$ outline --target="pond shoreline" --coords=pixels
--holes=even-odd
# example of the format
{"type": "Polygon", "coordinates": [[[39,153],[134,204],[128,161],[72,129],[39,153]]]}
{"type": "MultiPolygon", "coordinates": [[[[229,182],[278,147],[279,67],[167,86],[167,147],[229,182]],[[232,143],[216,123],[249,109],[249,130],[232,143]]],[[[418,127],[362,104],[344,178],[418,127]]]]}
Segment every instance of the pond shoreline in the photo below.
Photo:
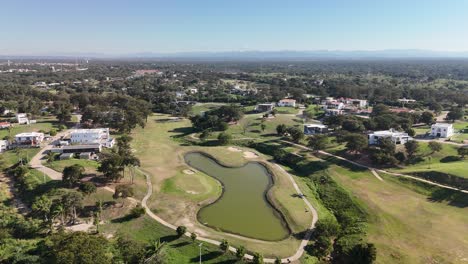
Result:
{"type": "Polygon", "coordinates": [[[293,233],[291,228],[283,213],[276,207],[270,192],[275,183],[275,175],[266,162],[262,161],[246,161],[243,165],[239,166],[234,166],[228,165],[222,162],[210,154],[202,151],[188,151],[183,154],[184,162],[190,167],[200,171],[211,177],[217,181],[222,185],[222,193],[218,198],[199,208],[197,212],[197,221],[201,224],[210,228],[216,231],[221,231],[225,233],[247,238],[254,239],[262,241],[271,242],[276,242],[285,240],[289,238],[293,233]],[[271,208],[274,215],[279,219],[281,224],[287,232],[286,236],[280,239],[269,239],[259,238],[252,236],[245,235],[241,234],[205,223],[200,219],[200,212],[204,209],[215,204],[224,196],[225,190],[225,184],[219,179],[211,175],[202,169],[194,167],[187,161],[186,156],[190,154],[198,154],[204,156],[209,159],[213,161],[220,166],[226,168],[230,169],[235,168],[242,168],[250,164],[257,164],[261,166],[265,171],[265,173],[268,177],[268,185],[263,193],[263,198],[267,205],[267,206],[271,208]]]}

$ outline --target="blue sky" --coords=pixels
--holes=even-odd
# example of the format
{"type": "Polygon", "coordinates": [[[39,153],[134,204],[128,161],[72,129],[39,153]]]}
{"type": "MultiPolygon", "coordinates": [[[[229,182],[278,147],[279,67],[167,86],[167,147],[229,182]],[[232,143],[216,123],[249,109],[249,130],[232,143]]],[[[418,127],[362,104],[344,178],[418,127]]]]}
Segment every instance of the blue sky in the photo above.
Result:
{"type": "Polygon", "coordinates": [[[0,8],[0,54],[44,54],[74,52],[92,52],[114,54],[145,52],[164,52],[259,50],[370,50],[393,49],[422,49],[448,51],[468,51],[468,0],[330,0],[268,0],[164,0],[112,0],[15,0],[2,2],[0,8]]]}

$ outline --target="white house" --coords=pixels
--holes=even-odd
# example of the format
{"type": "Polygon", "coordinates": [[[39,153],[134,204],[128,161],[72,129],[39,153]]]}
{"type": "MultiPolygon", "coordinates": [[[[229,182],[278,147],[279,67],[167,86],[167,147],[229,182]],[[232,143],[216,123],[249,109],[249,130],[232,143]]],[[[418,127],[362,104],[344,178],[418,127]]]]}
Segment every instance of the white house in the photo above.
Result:
{"type": "Polygon", "coordinates": [[[5,129],[10,127],[12,125],[8,122],[0,122],[0,129],[5,129]]]}
{"type": "Polygon", "coordinates": [[[9,144],[8,140],[0,140],[0,153],[8,149],[9,145],[9,144]]]}
{"type": "Polygon", "coordinates": [[[277,104],[279,107],[295,107],[296,105],[296,100],[292,99],[284,99],[280,100],[277,104]]]}
{"type": "Polygon", "coordinates": [[[255,111],[258,112],[270,112],[274,109],[275,105],[276,104],[270,103],[262,103],[264,104],[259,104],[255,107],[255,111]]]}
{"type": "Polygon", "coordinates": [[[445,138],[451,137],[454,133],[453,125],[452,124],[444,123],[436,123],[431,126],[431,130],[430,135],[434,137],[438,137],[445,138]]]}
{"type": "Polygon", "coordinates": [[[382,131],[376,131],[370,134],[368,134],[369,144],[370,145],[374,145],[379,144],[380,140],[383,138],[390,138],[393,143],[396,144],[403,144],[409,141],[413,140],[414,139],[407,134],[408,133],[400,132],[396,131],[392,129],[388,130],[382,131]]]}
{"type": "Polygon", "coordinates": [[[22,145],[39,146],[40,144],[44,139],[44,135],[43,133],[33,132],[28,132],[26,133],[22,133],[15,135],[15,140],[16,144],[22,145]]]}
{"type": "Polygon", "coordinates": [[[364,108],[368,106],[367,100],[359,99],[348,99],[346,103],[349,105],[355,106],[360,108],[364,108]]]}
{"type": "Polygon", "coordinates": [[[18,124],[29,124],[29,120],[26,113],[18,113],[17,112],[16,117],[18,124]]]}
{"type": "Polygon", "coordinates": [[[328,132],[328,128],[326,125],[320,124],[304,124],[304,134],[308,135],[319,134],[327,133],[328,132]]]}
{"type": "Polygon", "coordinates": [[[95,129],[77,129],[73,130],[70,134],[71,144],[99,144],[104,147],[112,148],[116,140],[110,137],[109,128],[97,128],[95,129]]]}

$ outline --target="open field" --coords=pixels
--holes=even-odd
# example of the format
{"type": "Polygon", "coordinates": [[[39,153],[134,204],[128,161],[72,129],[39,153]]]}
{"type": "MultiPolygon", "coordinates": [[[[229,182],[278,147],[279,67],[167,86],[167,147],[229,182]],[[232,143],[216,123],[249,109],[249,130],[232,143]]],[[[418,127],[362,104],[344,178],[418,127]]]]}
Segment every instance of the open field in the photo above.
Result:
{"type": "Polygon", "coordinates": [[[196,115],[206,111],[212,110],[226,104],[224,103],[197,103],[196,105],[192,106],[191,113],[191,114],[196,115]]]}
{"type": "Polygon", "coordinates": [[[428,144],[424,142],[419,142],[420,148],[418,154],[424,158],[415,164],[409,165],[401,169],[391,169],[391,171],[404,173],[419,172],[424,172],[435,171],[449,174],[461,177],[468,178],[468,159],[463,160],[459,159],[457,152],[457,146],[446,144],[442,144],[443,148],[442,151],[431,154],[431,150],[428,148],[428,144]]]}
{"type": "Polygon", "coordinates": [[[394,177],[382,175],[384,182],[379,181],[369,173],[360,177],[354,177],[348,173],[336,171],[331,175],[342,185],[365,204],[371,216],[369,228],[369,240],[377,245],[377,263],[465,263],[467,256],[466,250],[468,243],[465,237],[468,231],[468,208],[449,205],[445,202],[438,202],[432,201],[425,195],[416,192],[407,188],[394,177]]]}
{"type": "MultiPolygon", "coordinates": [[[[163,115],[154,115],[149,118],[146,129],[136,129],[132,135],[135,139],[132,143],[141,162],[141,169],[148,173],[152,176],[153,189],[154,193],[148,202],[153,211],[167,221],[176,225],[186,225],[189,231],[220,240],[225,238],[235,245],[245,245],[248,249],[261,252],[268,256],[290,256],[297,248],[299,241],[293,237],[275,243],[248,239],[226,234],[201,225],[196,219],[196,213],[201,206],[219,197],[221,190],[220,183],[212,178],[198,171],[192,174],[183,173],[191,168],[186,165],[183,158],[183,154],[189,151],[203,151],[213,156],[223,163],[233,166],[243,165],[247,161],[243,156],[243,151],[233,151],[226,147],[209,147],[185,146],[179,142],[178,138],[192,132],[189,120],[184,120],[177,122],[166,122],[167,116],[163,115]]],[[[273,201],[283,212],[294,233],[301,232],[307,228],[312,218],[311,214],[304,214],[305,205],[302,200],[291,196],[295,192],[291,183],[275,168],[270,167],[277,178],[277,185],[270,190],[273,201]]],[[[265,156],[260,155],[257,160],[265,160],[265,156]]]]}
{"type": "MultiPolygon", "coordinates": [[[[52,128],[56,128],[57,122],[56,124],[56,119],[52,118],[39,118],[35,124],[23,125],[14,124],[14,125],[11,129],[11,136],[13,137],[17,134],[25,132],[35,132],[42,131],[49,132],[52,128]]],[[[3,129],[1,130],[0,131],[0,139],[2,139],[10,134],[8,129],[3,129]]]]}
{"type": "Polygon", "coordinates": [[[84,159],[70,159],[68,160],[59,160],[53,161],[50,163],[45,163],[44,165],[59,172],[62,172],[65,167],[70,166],[77,164],[83,166],[85,169],[85,173],[90,174],[96,174],[99,164],[97,161],[84,159]]]}
{"type": "MultiPolygon", "coordinates": [[[[313,173],[320,175],[325,172],[349,192],[352,196],[366,211],[368,216],[367,232],[369,241],[377,245],[377,263],[464,263],[468,257],[466,250],[468,243],[464,235],[468,232],[467,224],[468,218],[468,196],[455,192],[449,191],[435,187],[421,187],[420,183],[398,178],[384,174],[380,175],[385,181],[380,181],[367,170],[354,170],[346,163],[338,162],[332,158],[321,162],[327,165],[323,169],[313,173]]],[[[317,162],[321,160],[307,154],[309,160],[317,162]]],[[[307,183],[308,177],[300,177],[307,183]]],[[[318,212],[325,215],[326,211],[318,212]]]]}

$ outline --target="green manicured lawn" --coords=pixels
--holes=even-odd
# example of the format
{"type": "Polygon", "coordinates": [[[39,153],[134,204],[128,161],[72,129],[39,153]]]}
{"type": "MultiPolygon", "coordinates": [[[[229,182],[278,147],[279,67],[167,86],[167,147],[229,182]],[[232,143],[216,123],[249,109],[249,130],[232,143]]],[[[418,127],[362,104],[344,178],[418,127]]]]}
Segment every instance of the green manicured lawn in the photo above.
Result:
{"type": "MultiPolygon", "coordinates": [[[[226,238],[235,246],[242,245],[251,250],[262,252],[269,256],[290,256],[297,248],[299,241],[292,237],[279,242],[260,242],[227,236],[222,232],[206,227],[197,221],[196,215],[201,205],[218,198],[221,191],[220,183],[209,176],[199,172],[192,174],[185,174],[184,170],[191,169],[184,161],[184,153],[191,151],[203,151],[214,156],[222,163],[234,166],[241,166],[247,161],[243,156],[243,151],[251,150],[241,148],[241,151],[232,151],[226,146],[204,147],[187,145],[180,139],[185,137],[192,132],[190,120],[184,120],[177,122],[163,122],[167,115],[154,115],[149,118],[145,129],[136,128],[132,134],[134,139],[132,143],[135,153],[141,159],[141,169],[150,174],[153,187],[153,194],[148,203],[153,212],[165,220],[175,225],[186,225],[190,232],[194,230],[200,234],[219,240],[226,238]]],[[[272,189],[274,201],[278,208],[285,211],[285,215],[293,230],[299,232],[304,230],[310,225],[311,215],[304,212],[305,205],[302,200],[291,196],[295,192],[292,185],[288,179],[281,175],[278,181],[281,187],[272,189]]],[[[272,122],[291,122],[291,116],[278,115],[277,119],[271,119],[268,123],[270,131],[276,131],[276,125],[272,122]]],[[[249,115],[247,117],[255,120],[259,116],[249,115]]],[[[266,159],[261,155],[261,159],[266,159]]]]}
{"type": "MultiPolygon", "coordinates": [[[[426,263],[462,263],[468,256],[465,250],[468,246],[468,241],[464,238],[468,231],[468,206],[468,195],[433,187],[423,191],[397,177],[380,174],[384,181],[379,180],[366,170],[352,170],[349,164],[339,162],[335,159],[327,159],[328,167],[312,173],[320,175],[324,173],[328,174],[338,183],[349,192],[352,196],[366,211],[369,217],[367,227],[367,236],[370,242],[374,243],[377,248],[377,258],[376,263],[418,263],[422,261],[426,263]]],[[[300,186],[308,181],[308,177],[301,177],[300,186]]],[[[310,191],[306,194],[309,199],[315,196],[310,191]]],[[[322,210],[318,207],[320,216],[327,213],[322,210]]],[[[309,160],[318,160],[309,155],[309,160]]]]}
{"type": "Polygon", "coordinates": [[[44,161],[44,165],[59,172],[62,172],[65,167],[71,166],[76,164],[80,165],[84,167],[86,173],[97,173],[97,169],[99,165],[98,161],[83,159],[70,159],[68,160],[57,160],[50,163],[45,163],[44,161]]]}
{"type": "MultiPolygon", "coordinates": [[[[198,263],[199,259],[199,240],[194,243],[187,237],[177,238],[175,231],[174,231],[159,224],[147,216],[143,216],[138,219],[126,222],[118,223],[112,223],[104,225],[103,228],[104,232],[113,231],[122,236],[131,238],[149,243],[159,239],[160,240],[168,243],[167,246],[166,251],[168,258],[168,263],[180,264],[191,263],[198,263]]],[[[202,263],[237,263],[232,253],[223,254],[216,246],[207,243],[203,243],[202,248],[202,263]]]]}
{"type": "Polygon", "coordinates": [[[458,158],[457,149],[458,147],[453,145],[447,144],[442,144],[443,148],[442,151],[431,154],[430,155],[431,151],[428,147],[428,143],[423,142],[419,142],[420,148],[418,155],[422,156],[422,160],[414,164],[406,166],[401,169],[391,169],[391,171],[408,173],[415,172],[425,172],[434,171],[451,174],[456,176],[468,178],[468,159],[462,160],[458,158]]]}
{"type": "MultiPolygon", "coordinates": [[[[276,127],[281,124],[284,124],[288,126],[295,126],[302,130],[302,120],[296,117],[289,115],[277,114],[276,117],[267,118],[263,122],[266,126],[264,131],[262,131],[261,126],[263,118],[261,114],[252,114],[250,115],[245,115],[243,119],[236,124],[230,126],[226,132],[231,134],[235,138],[249,138],[266,139],[277,138],[276,131],[276,127]],[[245,127],[245,133],[243,132],[245,127]]],[[[217,133],[213,133],[212,138],[217,138],[217,133]]]]}
{"type": "Polygon", "coordinates": [[[199,103],[193,106],[192,107],[191,114],[196,115],[201,113],[204,112],[218,108],[223,105],[227,105],[223,103],[199,103]]]}
{"type": "Polygon", "coordinates": [[[319,116],[323,114],[324,112],[321,108],[320,110],[320,106],[313,104],[306,107],[308,108],[304,110],[304,114],[315,119],[319,116]]]}
{"type": "MultiPolygon", "coordinates": [[[[11,129],[11,136],[13,137],[17,134],[27,132],[33,132],[44,131],[48,133],[52,128],[56,128],[57,124],[56,119],[52,118],[42,118],[37,120],[37,123],[28,125],[22,125],[14,124],[14,125],[11,129]]],[[[0,139],[2,139],[10,134],[8,129],[3,129],[1,130],[0,131],[0,139]]]]}
{"type": "Polygon", "coordinates": [[[349,173],[336,171],[333,177],[365,205],[371,217],[368,232],[369,240],[377,245],[377,263],[420,263],[422,259],[427,263],[463,263],[462,259],[468,256],[465,250],[468,246],[468,241],[464,238],[468,231],[468,208],[450,205],[446,201],[440,202],[434,201],[427,196],[409,189],[393,176],[379,175],[384,179],[383,183],[368,173],[365,177],[352,177],[349,173]]]}
{"type": "Polygon", "coordinates": [[[275,107],[276,110],[278,114],[297,114],[299,110],[294,107],[275,107]]]}

